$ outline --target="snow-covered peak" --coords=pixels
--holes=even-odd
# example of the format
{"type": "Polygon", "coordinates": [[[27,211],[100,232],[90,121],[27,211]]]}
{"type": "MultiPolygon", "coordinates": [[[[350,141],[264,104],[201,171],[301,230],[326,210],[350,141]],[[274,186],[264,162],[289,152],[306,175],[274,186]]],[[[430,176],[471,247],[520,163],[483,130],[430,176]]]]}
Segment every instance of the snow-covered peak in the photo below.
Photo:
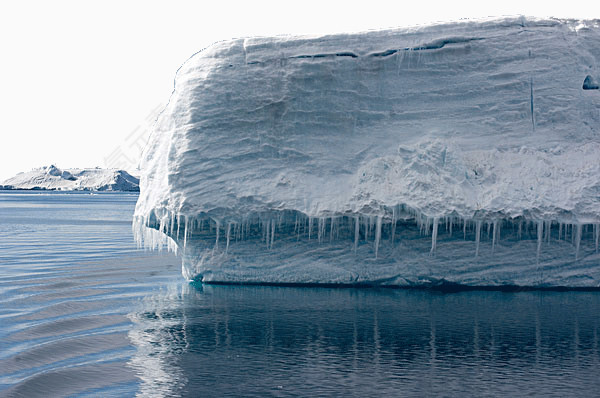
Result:
{"type": "Polygon", "coordinates": [[[93,168],[89,169],[61,169],[53,165],[43,167],[34,169],[28,172],[23,172],[3,182],[3,185],[15,189],[39,189],[62,190],[87,190],[110,191],[139,191],[139,179],[122,170],[93,168]]]}

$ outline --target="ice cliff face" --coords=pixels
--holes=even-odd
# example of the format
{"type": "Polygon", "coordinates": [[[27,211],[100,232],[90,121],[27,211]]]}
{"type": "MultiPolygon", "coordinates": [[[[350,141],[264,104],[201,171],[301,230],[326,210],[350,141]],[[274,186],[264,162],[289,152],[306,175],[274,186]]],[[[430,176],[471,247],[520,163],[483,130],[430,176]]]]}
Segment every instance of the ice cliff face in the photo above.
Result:
{"type": "Polygon", "coordinates": [[[529,20],[521,18],[438,25],[407,29],[317,37],[287,37],[240,39],[218,43],[193,56],[179,69],[171,100],[157,121],[142,163],[141,192],[134,219],[139,240],[156,247],[168,236],[171,247],[181,248],[186,278],[216,282],[368,283],[406,285],[448,281],[473,285],[600,286],[600,258],[598,248],[600,226],[600,21],[529,20]]]}
{"type": "Polygon", "coordinates": [[[86,169],[73,169],[63,170],[53,165],[34,169],[28,172],[21,173],[7,180],[3,183],[7,189],[36,189],[59,190],[85,190],[108,191],[139,191],[139,179],[122,170],[112,169],[100,169],[96,168],[86,169]]]}

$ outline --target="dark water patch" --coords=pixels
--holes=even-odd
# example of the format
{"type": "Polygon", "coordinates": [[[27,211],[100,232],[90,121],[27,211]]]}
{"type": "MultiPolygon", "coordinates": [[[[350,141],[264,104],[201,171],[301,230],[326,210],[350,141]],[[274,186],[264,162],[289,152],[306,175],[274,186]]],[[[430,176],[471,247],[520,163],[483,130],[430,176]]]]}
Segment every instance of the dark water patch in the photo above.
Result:
{"type": "Polygon", "coordinates": [[[153,371],[160,370],[169,383],[159,384],[146,379],[140,390],[185,396],[210,394],[256,396],[277,392],[288,394],[365,396],[371,394],[478,396],[485,390],[490,395],[544,395],[559,396],[574,390],[591,393],[600,383],[593,375],[598,369],[598,329],[600,323],[595,314],[600,310],[600,296],[595,292],[506,292],[466,291],[450,294],[422,290],[293,288],[289,287],[204,285],[192,284],[144,300],[145,310],[131,316],[134,325],[130,336],[138,348],[130,364],[143,372],[142,364],[154,363],[153,371]]]}

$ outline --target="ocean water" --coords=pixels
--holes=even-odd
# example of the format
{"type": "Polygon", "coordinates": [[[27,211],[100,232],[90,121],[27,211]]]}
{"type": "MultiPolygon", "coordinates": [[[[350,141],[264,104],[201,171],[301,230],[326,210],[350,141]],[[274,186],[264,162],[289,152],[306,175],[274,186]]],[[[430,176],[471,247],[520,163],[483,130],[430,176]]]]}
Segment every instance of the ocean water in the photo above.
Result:
{"type": "Polygon", "coordinates": [[[0,396],[20,397],[83,396],[468,396],[596,396],[600,390],[600,357],[599,340],[600,292],[504,292],[476,291],[449,293],[422,290],[302,288],[263,286],[226,286],[191,284],[181,279],[179,259],[172,254],[138,251],[131,235],[131,218],[137,195],[117,193],[53,193],[0,191],[0,396]]]}

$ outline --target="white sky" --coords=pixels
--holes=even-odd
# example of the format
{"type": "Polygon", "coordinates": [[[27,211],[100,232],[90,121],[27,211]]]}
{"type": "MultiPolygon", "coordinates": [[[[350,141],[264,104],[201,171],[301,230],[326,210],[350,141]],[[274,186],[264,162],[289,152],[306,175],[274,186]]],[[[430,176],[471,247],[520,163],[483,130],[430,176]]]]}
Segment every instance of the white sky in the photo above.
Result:
{"type": "Polygon", "coordinates": [[[592,19],[600,17],[600,3],[592,0],[551,2],[503,1],[446,1],[442,2],[413,0],[409,2],[371,0],[349,1],[304,0],[295,2],[254,0],[241,2],[224,0],[200,1],[128,1],[6,0],[0,4],[0,182],[16,173],[55,163],[60,168],[105,166],[105,159],[142,125],[151,111],[161,104],[166,104],[172,89],[175,71],[190,55],[216,41],[236,37],[260,35],[330,33],[415,25],[432,22],[506,15],[550,16],[592,19]]]}

